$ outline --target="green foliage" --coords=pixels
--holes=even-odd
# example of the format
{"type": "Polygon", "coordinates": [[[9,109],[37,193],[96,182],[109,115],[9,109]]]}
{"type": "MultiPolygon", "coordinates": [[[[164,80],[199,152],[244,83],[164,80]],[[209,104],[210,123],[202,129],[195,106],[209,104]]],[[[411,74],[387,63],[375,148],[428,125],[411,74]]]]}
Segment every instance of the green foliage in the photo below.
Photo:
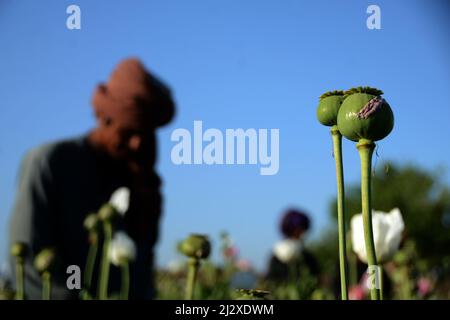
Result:
{"type": "Polygon", "coordinates": [[[236,291],[236,300],[268,300],[268,296],[271,292],[263,290],[247,289],[239,289],[237,290],[236,291]]]}
{"type": "MultiPolygon", "coordinates": [[[[449,218],[450,200],[450,189],[443,184],[440,177],[443,172],[429,172],[414,166],[407,166],[401,167],[391,163],[387,163],[375,172],[372,179],[373,184],[372,191],[372,206],[374,210],[388,211],[397,206],[402,213],[405,223],[407,237],[413,240],[417,248],[419,257],[426,260],[429,266],[442,264],[444,260],[450,258],[450,226],[444,222],[449,218]]],[[[348,229],[350,217],[361,212],[361,203],[360,186],[357,184],[346,188],[346,219],[348,229]]],[[[330,202],[330,210],[333,217],[337,219],[336,199],[330,202]]]]}
{"type": "Polygon", "coordinates": [[[320,238],[314,241],[309,247],[312,253],[317,260],[318,265],[320,269],[320,274],[335,274],[337,271],[339,255],[337,224],[335,228],[330,228],[322,232],[320,238]]]}
{"type": "Polygon", "coordinates": [[[270,281],[262,282],[261,286],[266,290],[270,292],[270,298],[277,300],[307,300],[312,299],[313,294],[318,286],[319,282],[317,278],[309,273],[307,269],[300,269],[298,277],[291,277],[290,281],[282,282],[278,282],[270,281]]]}

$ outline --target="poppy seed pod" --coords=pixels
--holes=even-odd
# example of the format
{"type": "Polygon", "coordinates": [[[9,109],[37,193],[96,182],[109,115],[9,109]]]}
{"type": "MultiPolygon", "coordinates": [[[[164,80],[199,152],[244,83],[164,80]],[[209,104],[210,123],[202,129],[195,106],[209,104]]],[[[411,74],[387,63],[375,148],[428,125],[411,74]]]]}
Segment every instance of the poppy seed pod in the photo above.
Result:
{"type": "Polygon", "coordinates": [[[345,98],[339,110],[337,121],[338,128],[342,135],[353,141],[358,141],[361,139],[366,139],[372,141],[377,141],[383,139],[392,131],[394,124],[394,116],[391,107],[382,96],[383,92],[377,89],[368,87],[356,87],[345,92],[345,98]]]}
{"type": "Polygon", "coordinates": [[[211,249],[210,243],[207,236],[203,235],[195,234],[191,234],[183,241],[179,243],[178,248],[180,252],[189,257],[194,258],[201,259],[205,259],[209,256],[211,249]]]}
{"type": "Polygon", "coordinates": [[[97,230],[99,226],[99,220],[97,214],[93,213],[91,213],[86,217],[84,221],[84,228],[90,232],[98,231],[97,230]]]}
{"type": "Polygon", "coordinates": [[[324,125],[328,126],[332,126],[337,124],[337,120],[338,112],[342,103],[344,99],[344,91],[331,91],[321,95],[319,99],[319,104],[317,110],[317,120],[324,125]]]}
{"type": "Polygon", "coordinates": [[[98,213],[99,218],[103,221],[111,221],[117,217],[121,215],[119,213],[115,208],[115,207],[108,203],[106,204],[104,204],[100,209],[98,213]]]}
{"type": "Polygon", "coordinates": [[[10,251],[12,256],[21,258],[25,257],[25,256],[27,252],[27,246],[25,243],[19,242],[15,242],[11,247],[11,251],[10,251]]]}
{"type": "Polygon", "coordinates": [[[48,271],[53,267],[55,261],[56,255],[55,250],[51,248],[46,248],[39,252],[34,261],[34,265],[38,272],[41,273],[48,271]]]}

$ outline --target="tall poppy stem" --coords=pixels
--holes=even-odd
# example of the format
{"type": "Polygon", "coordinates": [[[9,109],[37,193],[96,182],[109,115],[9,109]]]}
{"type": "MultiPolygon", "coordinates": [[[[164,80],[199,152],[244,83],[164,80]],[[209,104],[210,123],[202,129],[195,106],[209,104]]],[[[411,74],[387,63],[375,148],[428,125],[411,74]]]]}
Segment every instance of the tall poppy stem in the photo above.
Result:
{"type": "Polygon", "coordinates": [[[84,297],[86,300],[88,297],[88,293],[91,288],[92,277],[96,259],[97,255],[98,247],[97,237],[93,235],[93,241],[90,245],[86,262],[85,272],[84,283],[85,296],[84,297]]]}
{"type": "Polygon", "coordinates": [[[24,263],[23,258],[19,257],[17,257],[16,264],[16,300],[24,300],[24,263]]]}
{"type": "MultiPolygon", "coordinates": [[[[370,140],[364,139],[360,139],[357,144],[357,148],[359,152],[361,163],[361,192],[362,210],[364,233],[366,251],[368,264],[370,270],[370,267],[378,269],[378,265],[376,255],[373,235],[372,220],[371,191],[371,164],[372,156],[375,146],[375,144],[370,140]]],[[[379,291],[376,287],[371,287],[371,300],[379,300],[380,296],[379,291]]]]}
{"type": "Polygon", "coordinates": [[[42,275],[43,287],[43,300],[50,300],[51,296],[51,275],[49,271],[45,271],[42,275]]]}
{"type": "Polygon", "coordinates": [[[194,295],[195,284],[199,266],[200,262],[200,260],[195,258],[190,258],[188,262],[188,274],[187,281],[186,296],[186,300],[192,300],[194,295]]]}
{"type": "Polygon", "coordinates": [[[108,291],[109,271],[110,267],[109,254],[109,250],[112,237],[112,224],[108,221],[104,221],[104,235],[103,252],[101,270],[99,286],[99,299],[104,300],[108,298],[108,291]]]}
{"type": "Polygon", "coordinates": [[[341,294],[342,300],[348,300],[348,281],[347,277],[348,273],[348,266],[346,252],[346,238],[345,215],[345,208],[344,201],[345,197],[343,168],[342,153],[342,136],[335,124],[331,129],[333,144],[333,150],[336,168],[337,188],[337,200],[338,222],[339,252],[340,268],[341,294]]]}
{"type": "Polygon", "coordinates": [[[129,294],[129,265],[128,260],[121,265],[121,290],[120,299],[123,300],[128,300],[129,294]]]}

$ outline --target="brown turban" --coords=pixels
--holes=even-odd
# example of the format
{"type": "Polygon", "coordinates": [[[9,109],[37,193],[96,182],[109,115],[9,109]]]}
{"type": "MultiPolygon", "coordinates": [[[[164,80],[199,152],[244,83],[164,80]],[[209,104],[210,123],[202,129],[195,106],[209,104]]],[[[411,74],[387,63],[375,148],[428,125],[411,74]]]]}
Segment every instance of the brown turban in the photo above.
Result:
{"type": "Polygon", "coordinates": [[[120,62],[111,75],[108,83],[99,85],[96,89],[93,96],[92,102],[97,116],[107,116],[113,119],[117,119],[126,124],[136,124],[150,128],[154,128],[165,125],[171,121],[174,115],[175,108],[170,91],[164,84],[149,73],[138,59],[134,58],[130,58],[120,62]]]}

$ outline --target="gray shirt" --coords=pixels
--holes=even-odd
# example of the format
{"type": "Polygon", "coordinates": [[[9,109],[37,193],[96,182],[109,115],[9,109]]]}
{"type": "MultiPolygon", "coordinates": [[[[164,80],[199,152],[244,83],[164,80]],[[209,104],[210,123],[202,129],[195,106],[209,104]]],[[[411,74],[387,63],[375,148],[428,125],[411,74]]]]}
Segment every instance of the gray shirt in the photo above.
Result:
{"type": "MultiPolygon", "coordinates": [[[[130,265],[130,298],[144,299],[154,297],[153,280],[153,250],[158,238],[158,231],[161,208],[160,183],[159,178],[152,168],[147,188],[143,190],[134,188],[132,180],[123,165],[92,147],[85,136],[79,138],[62,141],[45,145],[32,150],[25,156],[20,169],[20,179],[15,203],[10,222],[10,244],[20,241],[26,243],[29,249],[25,265],[25,293],[27,299],[40,299],[42,290],[40,276],[33,266],[33,261],[36,254],[45,247],[56,247],[58,262],[52,276],[52,299],[75,299],[79,297],[79,290],[69,290],[66,285],[67,276],[66,270],[69,265],[79,265],[83,276],[89,244],[87,231],[83,227],[83,221],[88,214],[99,210],[102,204],[108,202],[112,193],[119,187],[126,186],[130,188],[130,207],[125,217],[117,227],[127,232],[137,244],[137,260],[130,265]]],[[[111,265],[109,292],[118,292],[120,288],[120,270],[111,265]]],[[[102,246],[100,241],[91,293],[95,295],[97,290],[97,282],[98,262],[102,246]]],[[[13,257],[11,261],[12,271],[15,261],[13,257]]]]}

